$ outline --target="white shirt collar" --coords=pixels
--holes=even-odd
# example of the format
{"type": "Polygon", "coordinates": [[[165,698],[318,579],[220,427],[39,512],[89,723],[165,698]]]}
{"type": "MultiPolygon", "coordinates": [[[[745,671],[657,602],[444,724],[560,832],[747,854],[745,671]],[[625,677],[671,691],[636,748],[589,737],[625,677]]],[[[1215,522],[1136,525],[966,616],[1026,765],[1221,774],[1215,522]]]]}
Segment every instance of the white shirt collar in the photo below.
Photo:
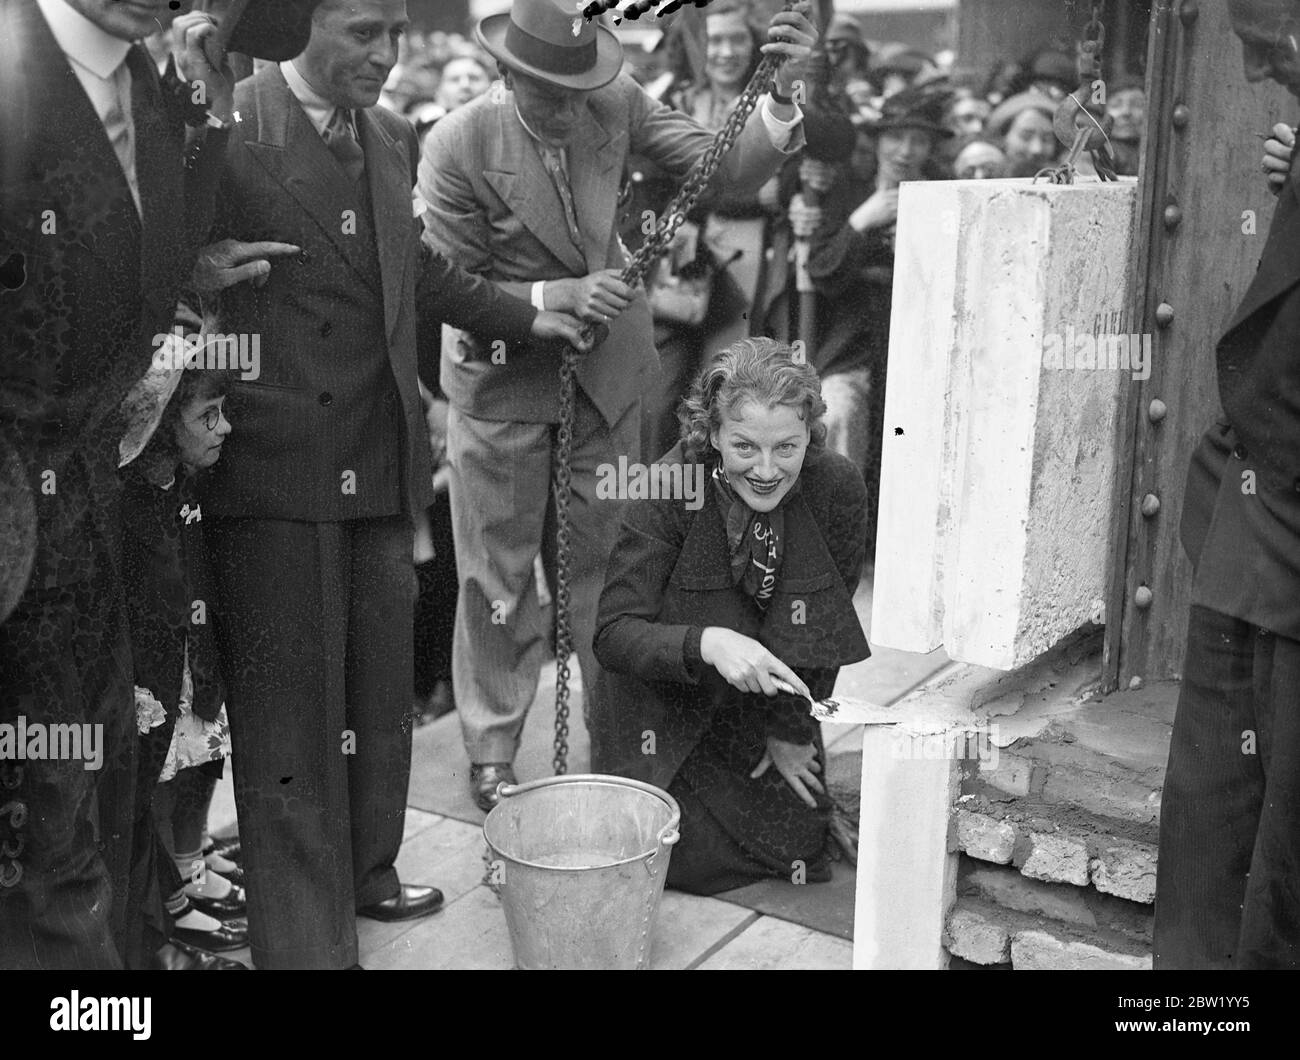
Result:
{"type": "Polygon", "coordinates": [[[109,79],[125,59],[132,43],[113,36],[72,8],[66,0],[36,0],[57,43],[66,56],[102,79],[109,79]]]}
{"type": "MultiPolygon", "coordinates": [[[[280,69],[291,91],[302,107],[318,133],[323,134],[338,107],[320,94],[306,79],[291,61],[280,62],[280,69]]],[[[354,133],[357,132],[354,122],[354,133]]]]}

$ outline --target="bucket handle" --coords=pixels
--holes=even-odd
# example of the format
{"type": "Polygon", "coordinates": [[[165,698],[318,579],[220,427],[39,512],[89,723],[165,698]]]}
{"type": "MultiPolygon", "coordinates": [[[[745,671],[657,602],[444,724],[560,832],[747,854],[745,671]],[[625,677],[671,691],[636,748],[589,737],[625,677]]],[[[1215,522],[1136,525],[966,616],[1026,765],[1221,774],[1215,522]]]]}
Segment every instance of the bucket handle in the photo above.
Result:
{"type": "Polygon", "coordinates": [[[652,877],[655,873],[655,862],[659,855],[678,842],[680,838],[680,833],[675,821],[671,821],[658,832],[656,848],[644,862],[647,871],[652,877]]]}

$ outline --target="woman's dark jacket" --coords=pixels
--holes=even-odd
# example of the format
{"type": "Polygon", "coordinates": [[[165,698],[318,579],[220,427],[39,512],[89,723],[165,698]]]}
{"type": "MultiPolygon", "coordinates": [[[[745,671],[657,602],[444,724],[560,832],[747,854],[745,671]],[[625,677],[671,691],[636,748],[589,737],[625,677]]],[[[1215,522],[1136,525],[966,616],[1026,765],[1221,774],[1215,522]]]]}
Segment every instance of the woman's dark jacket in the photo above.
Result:
{"type": "MultiPolygon", "coordinates": [[[[594,649],[602,668],[596,679],[590,718],[593,770],[646,780],[665,789],[702,735],[719,705],[743,696],[700,660],[700,635],[706,626],[726,627],[756,639],[799,674],[819,699],[830,695],[840,666],[868,658],[870,651],[852,602],[865,556],[867,497],[861,474],[851,462],[828,450],[809,450],[800,477],[800,490],[785,501],[786,548],[774,594],[765,612],[733,583],[724,518],[707,472],[704,478],[703,506],[692,512],[682,500],[628,501],[618,542],[611,556],[598,613],[594,649]]],[[[745,696],[754,709],[767,710],[767,733],[792,742],[811,743],[817,726],[800,696],[745,696]]],[[[681,463],[680,444],[661,463],[681,463]]]]}

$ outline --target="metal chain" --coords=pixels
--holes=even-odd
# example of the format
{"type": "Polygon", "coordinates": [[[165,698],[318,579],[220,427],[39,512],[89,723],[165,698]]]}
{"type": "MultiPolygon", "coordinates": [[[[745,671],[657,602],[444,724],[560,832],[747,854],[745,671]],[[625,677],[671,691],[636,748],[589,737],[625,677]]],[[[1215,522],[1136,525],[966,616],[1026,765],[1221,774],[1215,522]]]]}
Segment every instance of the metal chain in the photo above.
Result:
{"type": "Polygon", "coordinates": [[[1103,20],[1104,0],[1093,0],[1091,7],[1091,18],[1084,28],[1080,48],[1081,53],[1078,62],[1080,80],[1090,83],[1102,77],[1102,68],[1101,57],[1105,46],[1106,32],[1103,20]]]}
{"type": "MultiPolygon", "coordinates": [[[[571,460],[576,390],[576,370],[581,353],[571,345],[562,352],[560,371],[560,415],[553,461],[557,530],[556,588],[556,704],[553,766],[556,776],[567,773],[569,701],[569,660],[573,651],[569,579],[572,556],[569,508],[571,493],[571,460]]],[[[619,277],[630,287],[637,286],[670,244],[740,135],[762,95],[768,91],[782,58],[765,55],[728,118],[686,177],[682,187],[659,218],[655,232],[646,239],[619,277]]],[[[582,333],[585,340],[595,340],[597,330],[588,324],[582,333]]],[[[594,681],[594,675],[583,675],[588,682],[594,681]]]]}

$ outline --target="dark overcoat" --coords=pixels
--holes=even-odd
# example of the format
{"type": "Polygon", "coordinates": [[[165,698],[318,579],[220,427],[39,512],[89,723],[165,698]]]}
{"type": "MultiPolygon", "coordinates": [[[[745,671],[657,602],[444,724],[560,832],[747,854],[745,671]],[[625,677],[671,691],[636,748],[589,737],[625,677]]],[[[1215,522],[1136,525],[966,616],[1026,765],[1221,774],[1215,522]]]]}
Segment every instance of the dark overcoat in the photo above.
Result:
{"type": "Polygon", "coordinates": [[[120,403],[151,363],[155,336],[170,329],[180,287],[187,278],[212,215],[212,191],[227,133],[207,129],[189,138],[189,168],[185,121],[151,71],[148,84],[135,82],[135,156],[141,216],[105,127],[35,2],[0,0],[0,339],[0,434],[19,457],[35,502],[38,542],[30,581],[13,614],[0,628],[0,721],[103,726],[103,768],[84,770],[81,760],[0,762],[0,950],[8,967],[118,967],[124,934],[136,747],[131,688],[131,662],[118,562],[120,403]]]}

